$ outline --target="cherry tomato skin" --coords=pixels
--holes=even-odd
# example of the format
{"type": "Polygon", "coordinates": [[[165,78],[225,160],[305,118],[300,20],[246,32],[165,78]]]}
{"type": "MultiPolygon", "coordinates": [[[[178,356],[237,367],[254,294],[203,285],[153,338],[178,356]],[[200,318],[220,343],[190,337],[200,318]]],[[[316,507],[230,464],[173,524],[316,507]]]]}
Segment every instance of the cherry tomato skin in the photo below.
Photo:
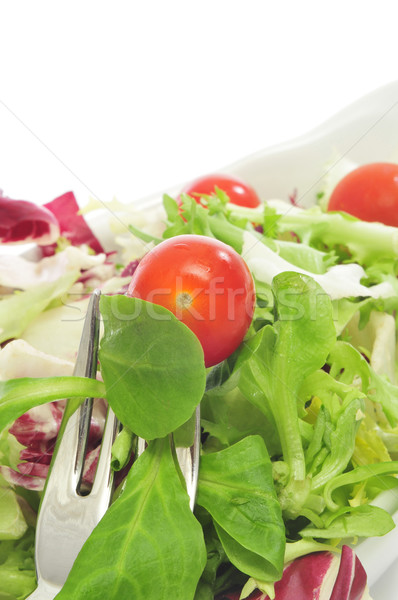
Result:
{"type": "Polygon", "coordinates": [[[256,192],[251,186],[237,178],[227,175],[219,174],[215,174],[199,178],[187,185],[181,192],[190,195],[198,201],[200,197],[198,194],[209,195],[215,192],[215,187],[217,187],[225,192],[230,199],[230,203],[245,207],[254,208],[260,205],[260,200],[256,192]]]}
{"type": "Polygon", "coordinates": [[[328,207],[328,211],[343,211],[365,221],[375,221],[394,226],[398,226],[398,165],[390,163],[371,163],[360,167],[349,173],[338,183],[331,196],[328,207]]]}
{"type": "Polygon", "coordinates": [[[166,240],[154,247],[140,262],[134,273],[127,292],[128,296],[137,297],[167,308],[196,334],[203,348],[206,367],[213,366],[228,357],[241,343],[250,325],[254,311],[255,293],[253,279],[246,264],[238,253],[229,246],[215,239],[197,235],[181,235],[166,240]]]}

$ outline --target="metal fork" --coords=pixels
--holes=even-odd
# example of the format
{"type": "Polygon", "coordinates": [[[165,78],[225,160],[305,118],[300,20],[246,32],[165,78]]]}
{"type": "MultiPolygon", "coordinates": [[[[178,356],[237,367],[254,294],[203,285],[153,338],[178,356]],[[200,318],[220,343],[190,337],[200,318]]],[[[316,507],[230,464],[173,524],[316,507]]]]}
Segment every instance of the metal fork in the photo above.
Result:
{"type": "MultiPolygon", "coordinates": [[[[80,489],[93,403],[93,398],[87,398],[79,408],[69,416],[71,401],[67,403],[40,508],[36,532],[35,554],[38,588],[29,596],[29,600],[52,600],[62,587],[77,555],[85,541],[108,508],[112,492],[113,476],[110,466],[110,457],[111,449],[118,427],[117,419],[112,411],[108,409],[99,460],[93,485],[89,495],[83,495],[80,489]]],[[[96,290],[92,295],[85,320],[74,372],[75,376],[96,378],[97,362],[99,331],[99,304],[100,292],[96,290]]]]}
{"type": "MultiPolygon", "coordinates": [[[[69,416],[71,401],[68,401],[65,411],[40,507],[36,531],[35,550],[35,558],[38,587],[26,600],[53,600],[62,587],[82,546],[109,506],[113,488],[113,473],[111,469],[111,450],[119,425],[112,410],[108,409],[98,464],[93,485],[89,494],[85,495],[80,489],[93,403],[93,398],[87,398],[79,408],[69,416]]],[[[95,378],[97,370],[97,362],[99,335],[99,307],[100,291],[95,289],[90,300],[84,325],[73,375],[95,378]]],[[[200,445],[200,407],[196,408],[195,439],[191,448],[176,448],[178,460],[186,482],[191,510],[194,508],[198,477],[200,445]]],[[[145,441],[140,438],[138,442],[137,454],[139,455],[145,450],[145,441]]]]}

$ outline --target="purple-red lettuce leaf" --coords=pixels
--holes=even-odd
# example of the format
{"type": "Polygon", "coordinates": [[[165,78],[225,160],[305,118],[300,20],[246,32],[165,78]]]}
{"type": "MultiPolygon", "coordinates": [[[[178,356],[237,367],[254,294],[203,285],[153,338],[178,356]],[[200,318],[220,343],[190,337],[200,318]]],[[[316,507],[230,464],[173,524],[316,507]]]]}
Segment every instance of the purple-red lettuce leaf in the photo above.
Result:
{"type": "Polygon", "coordinates": [[[7,244],[12,244],[34,242],[39,245],[54,244],[59,237],[60,229],[58,221],[56,217],[48,208],[23,200],[14,200],[4,196],[0,193],[0,243],[7,244]]]}
{"type": "MultiPolygon", "coordinates": [[[[95,253],[103,253],[104,249],[88,225],[84,217],[79,212],[80,209],[73,192],[69,191],[44,205],[55,217],[59,223],[61,236],[67,239],[72,245],[77,246],[84,244],[88,245],[95,253]]],[[[46,254],[52,254],[54,249],[50,247],[46,249],[46,254]]]]}

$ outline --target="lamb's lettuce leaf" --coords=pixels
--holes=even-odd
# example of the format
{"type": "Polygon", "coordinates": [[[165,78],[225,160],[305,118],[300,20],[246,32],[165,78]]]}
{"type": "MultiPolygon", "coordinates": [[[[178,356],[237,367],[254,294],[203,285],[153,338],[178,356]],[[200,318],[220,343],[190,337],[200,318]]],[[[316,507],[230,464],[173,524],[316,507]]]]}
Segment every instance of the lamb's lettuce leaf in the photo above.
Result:
{"type": "Polygon", "coordinates": [[[197,502],[210,513],[214,521],[220,540],[231,562],[248,575],[261,579],[278,580],[282,573],[285,539],[283,519],[273,483],[271,463],[263,440],[258,436],[248,436],[239,442],[221,451],[202,456],[197,502]]]}
{"type": "Polygon", "coordinates": [[[146,439],[152,439],[162,437],[175,430],[189,419],[202,397],[205,387],[206,375],[202,348],[196,336],[167,309],[136,298],[117,295],[101,297],[100,308],[104,321],[104,336],[102,340],[99,355],[102,375],[106,386],[106,396],[114,411],[123,424],[136,434],[146,439]]]}
{"type": "Polygon", "coordinates": [[[105,387],[103,383],[93,379],[69,376],[71,377],[64,377],[32,378],[28,377],[0,382],[0,431],[7,428],[20,416],[32,408],[54,400],[65,398],[105,397],[105,387]]]}
{"type": "Polygon", "coordinates": [[[173,458],[168,438],[152,441],[146,450],[134,464],[128,475],[124,491],[110,508],[84,545],[61,592],[56,597],[60,600],[74,598],[74,600],[101,600],[105,597],[110,600],[146,600],[150,598],[172,598],[176,600],[192,600],[201,574],[205,565],[206,555],[202,529],[190,510],[188,497],[184,489],[173,458]]]}

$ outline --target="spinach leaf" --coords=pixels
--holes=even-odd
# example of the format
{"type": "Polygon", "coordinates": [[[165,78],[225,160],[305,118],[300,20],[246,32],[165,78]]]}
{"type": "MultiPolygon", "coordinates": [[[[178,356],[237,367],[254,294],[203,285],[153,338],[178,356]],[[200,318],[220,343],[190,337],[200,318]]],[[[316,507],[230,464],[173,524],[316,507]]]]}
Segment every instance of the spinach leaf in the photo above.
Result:
{"type": "Polygon", "coordinates": [[[102,375],[105,383],[107,399],[120,421],[136,434],[146,439],[160,438],[175,430],[188,420],[201,399],[205,388],[205,370],[202,348],[196,336],[167,309],[136,298],[118,295],[114,296],[102,296],[100,302],[100,310],[104,320],[104,335],[100,345],[99,357],[102,375]]]}
{"type": "Polygon", "coordinates": [[[152,441],[130,470],[124,491],[109,509],[84,545],[61,592],[57,595],[57,599],[92,600],[146,600],[154,598],[161,600],[192,600],[206,560],[206,555],[202,529],[189,508],[188,497],[182,485],[172,454],[168,438],[152,441]]]}
{"type": "Polygon", "coordinates": [[[200,470],[197,503],[211,514],[221,541],[231,562],[248,574],[258,576],[260,570],[263,579],[277,580],[282,574],[285,543],[284,526],[281,511],[273,484],[271,463],[263,440],[258,436],[249,436],[232,446],[218,452],[202,456],[200,470]],[[255,574],[250,567],[251,560],[255,574]],[[250,561],[245,558],[250,554],[250,561]]]}

